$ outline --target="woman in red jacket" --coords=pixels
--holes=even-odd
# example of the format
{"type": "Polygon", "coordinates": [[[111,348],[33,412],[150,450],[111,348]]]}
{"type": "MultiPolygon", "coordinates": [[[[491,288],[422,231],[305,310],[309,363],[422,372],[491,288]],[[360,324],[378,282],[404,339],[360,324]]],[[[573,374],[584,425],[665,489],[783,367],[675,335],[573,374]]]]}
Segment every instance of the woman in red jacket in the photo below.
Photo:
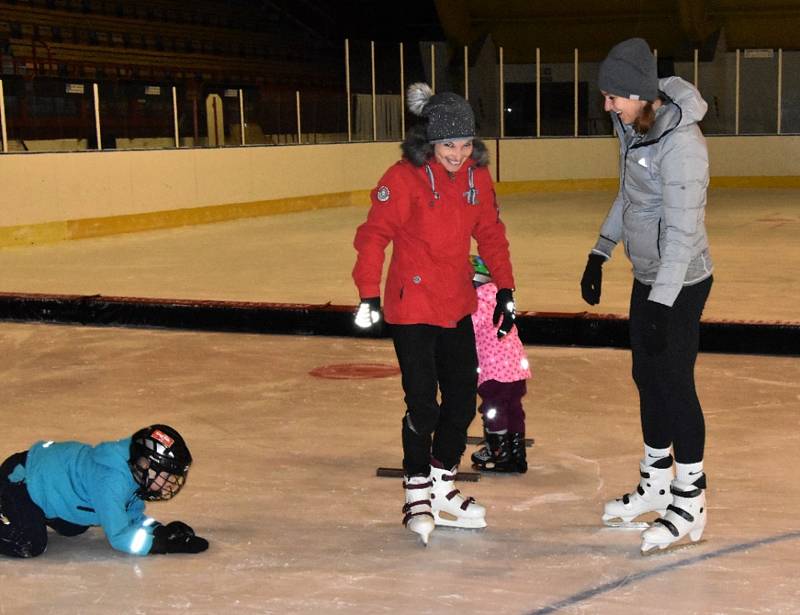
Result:
{"type": "Polygon", "coordinates": [[[355,324],[364,330],[373,327],[381,318],[380,285],[386,246],[394,243],[384,291],[384,311],[399,362],[407,410],[402,422],[404,482],[406,500],[403,523],[426,543],[435,525],[477,528],[485,527],[485,508],[470,498],[462,498],[453,484],[466,443],[467,429],[476,412],[477,362],[471,314],[478,307],[469,257],[472,237],[477,241],[478,252],[492,272],[498,289],[494,321],[502,338],[514,327],[513,278],[505,227],[500,218],[484,144],[475,138],[475,118],[467,100],[451,92],[433,95],[429,85],[418,83],[408,87],[408,108],[425,120],[410,129],[402,145],[403,158],[388,169],[370,195],[372,203],[366,222],[357,229],[354,245],[359,255],[352,274],[361,298],[355,324]]]}

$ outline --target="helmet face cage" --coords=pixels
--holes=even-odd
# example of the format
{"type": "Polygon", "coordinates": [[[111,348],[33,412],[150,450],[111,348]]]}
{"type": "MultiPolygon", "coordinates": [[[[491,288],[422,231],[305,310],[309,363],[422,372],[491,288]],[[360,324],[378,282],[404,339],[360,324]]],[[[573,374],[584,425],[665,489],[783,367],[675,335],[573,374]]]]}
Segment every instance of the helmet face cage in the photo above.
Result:
{"type": "Polygon", "coordinates": [[[134,480],[140,485],[137,494],[141,499],[149,501],[172,499],[178,493],[185,483],[189,468],[192,462],[192,457],[181,436],[173,429],[164,425],[153,425],[138,432],[132,436],[129,463],[134,480]]]}

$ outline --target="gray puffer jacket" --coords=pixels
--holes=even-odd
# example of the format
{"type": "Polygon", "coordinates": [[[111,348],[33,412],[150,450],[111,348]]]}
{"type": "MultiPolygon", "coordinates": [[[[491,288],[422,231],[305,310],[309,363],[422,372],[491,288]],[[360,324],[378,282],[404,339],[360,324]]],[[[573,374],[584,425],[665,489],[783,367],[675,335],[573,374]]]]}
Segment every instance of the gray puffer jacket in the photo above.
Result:
{"type": "Polygon", "coordinates": [[[620,142],[620,187],[619,192],[600,230],[600,237],[592,251],[608,258],[616,244],[621,240],[632,263],[635,278],[641,282],[653,286],[648,299],[671,307],[682,287],[695,284],[709,277],[713,269],[704,222],[707,190],[709,180],[708,157],[705,140],[697,124],[706,113],[707,104],[694,86],[677,76],[659,80],[659,88],[667,99],[656,111],[656,122],[646,135],[636,134],[630,126],[624,126],[615,113],[611,114],[620,142]]]}

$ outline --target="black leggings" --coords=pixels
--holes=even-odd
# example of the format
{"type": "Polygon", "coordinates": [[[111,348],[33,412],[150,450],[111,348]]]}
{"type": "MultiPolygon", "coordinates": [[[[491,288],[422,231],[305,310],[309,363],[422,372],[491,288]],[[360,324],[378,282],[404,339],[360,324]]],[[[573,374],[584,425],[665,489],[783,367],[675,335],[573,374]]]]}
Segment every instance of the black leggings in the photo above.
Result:
{"type": "Polygon", "coordinates": [[[477,358],[471,316],[466,316],[453,328],[445,328],[429,325],[392,325],[390,329],[402,374],[402,383],[407,411],[402,423],[403,467],[408,475],[429,473],[431,455],[448,469],[458,464],[465,449],[467,429],[476,413],[477,377],[477,358]],[[437,391],[441,393],[441,404],[437,400],[437,391]]]}
{"type": "Polygon", "coordinates": [[[667,334],[668,344],[665,352],[652,356],[648,355],[643,346],[642,339],[644,309],[651,287],[634,280],[631,296],[629,325],[633,364],[633,378],[639,391],[642,429],[645,444],[655,448],[668,448],[671,444],[677,463],[694,463],[704,460],[705,424],[702,409],[695,390],[694,370],[699,344],[699,321],[714,279],[710,277],[700,283],[683,287],[670,312],[667,334]]]}
{"type": "Polygon", "coordinates": [[[14,454],[4,461],[0,469],[0,539],[0,553],[8,556],[25,558],[38,556],[45,551],[47,544],[47,529],[43,512],[31,499],[24,482],[13,483],[8,480],[8,476],[19,465],[26,465],[27,452],[14,454]]]}

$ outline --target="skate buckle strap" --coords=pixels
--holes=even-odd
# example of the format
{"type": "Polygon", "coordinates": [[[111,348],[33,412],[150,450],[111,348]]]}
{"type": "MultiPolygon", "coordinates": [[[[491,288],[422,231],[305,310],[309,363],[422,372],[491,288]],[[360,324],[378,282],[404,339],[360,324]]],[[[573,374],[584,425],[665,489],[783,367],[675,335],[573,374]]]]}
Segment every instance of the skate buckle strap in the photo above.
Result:
{"type": "Polygon", "coordinates": [[[475,501],[474,497],[469,497],[465,499],[464,500],[460,507],[462,510],[466,511],[469,505],[475,502],[475,501]]]}
{"type": "MultiPolygon", "coordinates": [[[[679,536],[679,532],[673,523],[663,518],[657,518],[654,523],[659,523],[665,526],[673,536],[677,538],[679,536]]],[[[671,505],[667,508],[673,508],[671,505]]]]}
{"type": "Polygon", "coordinates": [[[407,503],[403,506],[402,511],[404,515],[402,523],[405,527],[414,516],[422,516],[426,515],[434,519],[432,512],[430,512],[430,507],[431,505],[430,500],[421,500],[418,501],[407,503]],[[414,506],[424,506],[428,508],[428,510],[412,511],[414,506]]]}
{"type": "Polygon", "coordinates": [[[460,493],[460,490],[456,489],[452,489],[447,495],[446,493],[446,499],[449,500],[453,499],[454,497],[460,493]]]}
{"type": "Polygon", "coordinates": [[[702,493],[702,489],[698,487],[691,490],[683,491],[679,489],[673,485],[669,488],[672,494],[680,497],[688,498],[692,498],[697,497],[702,493]]]}
{"type": "Polygon", "coordinates": [[[415,484],[408,483],[404,481],[403,485],[404,489],[410,490],[417,489],[425,489],[430,488],[433,484],[429,481],[425,483],[415,484]]]}
{"type": "Polygon", "coordinates": [[[408,512],[412,508],[419,505],[430,506],[431,504],[430,500],[419,500],[417,501],[411,502],[404,504],[403,508],[403,512],[408,512]]]}
{"type": "Polygon", "coordinates": [[[695,519],[693,515],[687,511],[673,505],[668,505],[667,510],[670,510],[676,514],[680,516],[688,522],[693,523],[695,519]]]}

